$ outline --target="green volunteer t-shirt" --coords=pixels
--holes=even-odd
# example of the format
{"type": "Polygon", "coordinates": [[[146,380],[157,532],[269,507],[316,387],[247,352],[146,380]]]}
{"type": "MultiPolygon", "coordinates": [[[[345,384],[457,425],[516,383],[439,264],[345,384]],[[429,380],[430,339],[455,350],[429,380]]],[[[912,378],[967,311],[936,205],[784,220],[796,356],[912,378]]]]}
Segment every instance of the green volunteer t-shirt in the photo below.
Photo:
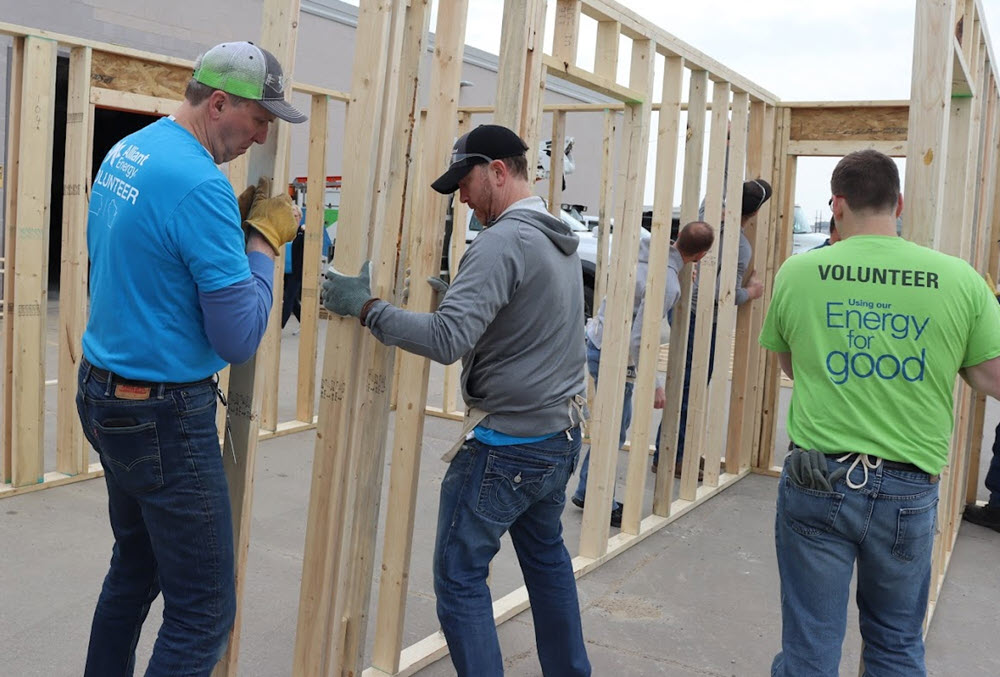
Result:
{"type": "Polygon", "coordinates": [[[1000,307],[984,280],[967,262],[892,236],[853,236],[833,246],[793,256],[783,264],[776,278],[772,300],[760,336],[760,345],[771,351],[792,353],[794,385],[788,422],[789,436],[800,446],[825,452],[852,451],[867,453],[889,460],[912,463],[934,475],[946,465],[953,426],[953,392],[957,370],[1000,356],[1000,307]]]}

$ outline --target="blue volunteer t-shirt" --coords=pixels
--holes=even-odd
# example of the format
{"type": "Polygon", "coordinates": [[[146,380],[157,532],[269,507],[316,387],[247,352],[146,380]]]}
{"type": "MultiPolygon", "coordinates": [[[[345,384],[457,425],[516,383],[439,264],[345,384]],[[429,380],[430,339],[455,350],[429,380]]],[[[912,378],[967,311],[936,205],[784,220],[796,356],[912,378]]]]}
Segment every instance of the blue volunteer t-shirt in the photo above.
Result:
{"type": "Polygon", "coordinates": [[[233,189],[201,142],[171,118],[164,118],[118,142],[105,157],[95,178],[90,199],[87,238],[91,263],[90,276],[91,308],[83,343],[84,356],[92,363],[129,379],[162,382],[185,382],[203,379],[225,366],[206,336],[198,292],[211,292],[250,278],[237,201],[233,189]]]}

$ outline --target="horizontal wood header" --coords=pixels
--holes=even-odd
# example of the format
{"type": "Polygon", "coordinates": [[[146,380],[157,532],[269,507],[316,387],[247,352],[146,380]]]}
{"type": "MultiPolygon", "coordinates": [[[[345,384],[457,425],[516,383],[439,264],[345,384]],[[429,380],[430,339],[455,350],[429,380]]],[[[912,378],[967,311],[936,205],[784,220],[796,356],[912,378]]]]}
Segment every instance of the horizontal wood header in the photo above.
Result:
{"type": "Polygon", "coordinates": [[[159,98],[181,100],[192,74],[191,68],[164,63],[142,60],[95,50],[92,61],[91,84],[95,87],[159,98]]]}
{"type": "Polygon", "coordinates": [[[791,120],[789,137],[791,141],[907,141],[909,107],[905,105],[885,105],[887,106],[800,108],[790,108],[791,120]]]}

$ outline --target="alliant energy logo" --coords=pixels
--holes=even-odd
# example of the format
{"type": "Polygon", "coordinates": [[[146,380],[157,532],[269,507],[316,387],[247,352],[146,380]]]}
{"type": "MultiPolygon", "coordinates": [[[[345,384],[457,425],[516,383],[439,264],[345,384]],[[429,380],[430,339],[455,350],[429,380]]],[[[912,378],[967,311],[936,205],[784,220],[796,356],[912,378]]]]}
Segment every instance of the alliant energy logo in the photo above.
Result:
{"type": "Polygon", "coordinates": [[[913,383],[925,380],[926,348],[921,348],[917,354],[912,353],[914,344],[920,340],[929,325],[930,318],[896,312],[892,308],[892,304],[861,299],[852,299],[847,302],[827,302],[825,308],[826,325],[828,329],[842,332],[846,344],[843,350],[831,350],[826,357],[826,367],[830,378],[836,385],[843,385],[853,378],[877,378],[888,381],[900,379],[913,383]],[[899,350],[890,350],[898,344],[899,350]]]}
{"type": "Polygon", "coordinates": [[[109,152],[106,158],[105,163],[112,167],[114,167],[120,157],[125,145],[125,140],[116,143],[109,152]]]}
{"type": "Polygon", "coordinates": [[[140,194],[139,190],[128,181],[134,178],[149,157],[149,153],[142,153],[139,147],[134,144],[130,144],[123,140],[114,145],[106,157],[95,179],[95,185],[106,189],[114,196],[134,205],[140,194]]]}

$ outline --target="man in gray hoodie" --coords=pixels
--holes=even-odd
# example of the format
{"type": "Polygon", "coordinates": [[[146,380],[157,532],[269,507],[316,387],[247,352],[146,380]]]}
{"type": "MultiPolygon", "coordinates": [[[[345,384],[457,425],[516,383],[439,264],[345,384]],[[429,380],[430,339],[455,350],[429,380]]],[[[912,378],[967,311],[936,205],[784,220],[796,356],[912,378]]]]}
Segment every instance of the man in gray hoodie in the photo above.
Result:
{"type": "Polygon", "coordinates": [[[466,431],[442,483],[434,559],[434,577],[438,616],[458,675],[502,676],[504,672],[487,580],[490,562],[499,549],[501,536],[508,530],[520,563],[532,607],[538,653],[544,675],[590,676],[571,560],[562,539],[561,516],[565,503],[565,489],[578,461],[585,401],[583,295],[577,237],[558,219],[547,213],[541,199],[533,195],[527,172],[526,145],[512,130],[496,125],[481,125],[455,141],[450,168],[431,185],[445,195],[457,191],[486,229],[468,246],[454,281],[435,313],[408,312],[371,296],[368,263],[357,278],[329,269],[323,287],[323,305],[336,314],[358,317],[378,340],[446,364],[462,357],[462,393],[467,406],[466,431]]]}
{"type": "MultiPolygon", "coordinates": [[[[635,280],[627,378],[624,391],[624,401],[619,438],[619,448],[624,444],[632,413],[632,392],[638,363],[643,323],[646,312],[646,289],[648,270],[650,238],[646,232],[641,233],[635,280]]],[[[687,264],[700,261],[711,247],[714,240],[714,231],[710,225],[701,221],[692,221],[681,229],[675,242],[671,245],[668,257],[667,281],[662,310],[662,319],[666,320],[669,313],[680,297],[679,271],[687,264]]],[[[601,302],[598,312],[586,325],[588,368],[596,387],[603,340],[603,327],[607,298],[601,302]]],[[[589,449],[581,466],[578,486],[572,497],[574,505],[584,508],[590,456],[589,449]]],[[[657,374],[654,407],[660,410],[664,405],[665,396],[662,378],[657,374]]],[[[622,516],[622,504],[612,499],[611,526],[620,527],[622,516]]],[[[669,340],[669,332],[664,337],[661,331],[661,342],[669,340]]],[[[657,433],[657,449],[659,437],[657,433]]]]}

